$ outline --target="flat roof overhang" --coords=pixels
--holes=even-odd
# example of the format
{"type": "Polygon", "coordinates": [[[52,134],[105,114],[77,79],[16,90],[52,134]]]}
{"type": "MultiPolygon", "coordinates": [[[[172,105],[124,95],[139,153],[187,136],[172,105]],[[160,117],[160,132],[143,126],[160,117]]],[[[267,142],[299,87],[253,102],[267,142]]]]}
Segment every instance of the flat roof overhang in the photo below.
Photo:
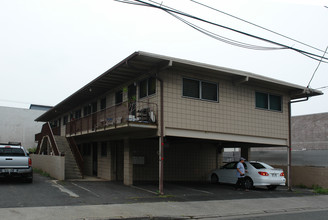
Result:
{"type": "Polygon", "coordinates": [[[247,72],[196,62],[165,56],[139,51],[133,53],[129,56],[71,95],[36,119],[34,121],[49,121],[72,110],[72,107],[78,106],[104,94],[108,91],[132,79],[147,73],[155,73],[170,63],[170,68],[178,71],[180,70],[214,76],[231,80],[237,84],[242,83],[256,86],[260,85],[264,87],[278,89],[289,93],[292,100],[295,99],[304,98],[323,94],[321,91],[312,89],[262,76],[247,72]]]}

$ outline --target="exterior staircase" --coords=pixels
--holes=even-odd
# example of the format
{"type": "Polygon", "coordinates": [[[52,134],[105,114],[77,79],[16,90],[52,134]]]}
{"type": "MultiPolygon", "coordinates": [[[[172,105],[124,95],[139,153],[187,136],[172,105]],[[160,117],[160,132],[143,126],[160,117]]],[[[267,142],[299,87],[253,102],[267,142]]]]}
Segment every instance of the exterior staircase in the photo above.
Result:
{"type": "Polygon", "coordinates": [[[79,168],[76,161],[69,144],[68,140],[63,136],[54,136],[55,141],[58,147],[59,151],[65,155],[65,179],[82,179],[83,177],[79,168]]]}

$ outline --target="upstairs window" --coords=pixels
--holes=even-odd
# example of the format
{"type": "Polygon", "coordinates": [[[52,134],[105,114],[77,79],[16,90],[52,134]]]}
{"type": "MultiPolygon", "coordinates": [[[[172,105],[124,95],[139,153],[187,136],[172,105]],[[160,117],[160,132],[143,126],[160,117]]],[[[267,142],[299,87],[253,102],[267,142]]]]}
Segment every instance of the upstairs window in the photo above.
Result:
{"type": "Polygon", "coordinates": [[[139,83],[139,98],[143,98],[144,97],[149,96],[156,93],[156,79],[154,77],[150,77],[150,78],[144,80],[139,83]]]}
{"type": "Polygon", "coordinates": [[[63,125],[66,125],[68,122],[68,115],[65,115],[63,118],[63,125]]]}
{"type": "Polygon", "coordinates": [[[218,101],[218,85],[217,83],[209,82],[198,80],[183,78],[183,97],[187,97],[199,99],[204,100],[214,101],[218,101]]]}
{"type": "Polygon", "coordinates": [[[255,95],[256,108],[271,110],[276,111],[282,111],[282,97],[278,95],[275,95],[267,93],[256,92],[255,95]]]}
{"type": "Polygon", "coordinates": [[[115,95],[115,104],[119,104],[123,102],[123,90],[120,90],[116,92],[115,95]]]}
{"type": "Polygon", "coordinates": [[[75,119],[77,119],[81,118],[81,109],[77,110],[75,112],[75,119]]]}
{"type": "Polygon", "coordinates": [[[106,98],[102,98],[100,101],[100,109],[102,110],[106,108],[106,98]]]}
{"type": "Polygon", "coordinates": [[[83,116],[86,116],[91,114],[91,105],[88,105],[84,107],[83,112],[83,116]]]}

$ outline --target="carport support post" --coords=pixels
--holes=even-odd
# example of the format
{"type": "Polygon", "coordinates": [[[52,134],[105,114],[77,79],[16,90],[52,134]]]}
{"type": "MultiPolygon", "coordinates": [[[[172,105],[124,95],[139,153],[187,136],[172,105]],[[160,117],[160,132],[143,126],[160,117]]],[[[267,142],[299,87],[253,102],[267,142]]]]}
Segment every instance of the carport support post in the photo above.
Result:
{"type": "Polygon", "coordinates": [[[224,148],[219,146],[218,148],[217,146],[217,168],[221,168],[219,167],[223,166],[223,156],[224,148]]]}
{"type": "Polygon", "coordinates": [[[247,160],[251,159],[249,158],[251,153],[250,154],[250,149],[252,148],[249,147],[241,147],[241,157],[243,157],[247,160]]]}
{"type": "Polygon", "coordinates": [[[124,139],[124,165],[123,170],[124,168],[123,174],[124,172],[123,181],[124,185],[132,185],[133,183],[133,165],[132,150],[131,148],[129,139],[124,139]]]}

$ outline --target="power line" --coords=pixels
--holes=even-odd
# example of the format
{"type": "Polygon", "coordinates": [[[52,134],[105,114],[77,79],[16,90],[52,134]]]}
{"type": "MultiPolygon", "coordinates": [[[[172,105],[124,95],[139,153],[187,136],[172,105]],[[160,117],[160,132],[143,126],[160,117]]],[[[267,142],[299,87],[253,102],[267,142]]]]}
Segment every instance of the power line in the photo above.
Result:
{"type": "Polygon", "coordinates": [[[166,12],[189,26],[202,33],[210,37],[223,42],[231,45],[240,47],[248,49],[259,50],[276,50],[285,49],[287,48],[279,47],[266,47],[249,44],[244,43],[239,41],[231,40],[233,39],[227,38],[209,31],[198,26],[170,12],[166,12]]]}
{"type": "MultiPolygon", "coordinates": [[[[316,73],[316,72],[318,69],[322,61],[322,58],[321,58],[313,74],[312,75],[312,76],[307,86],[308,89],[310,85],[310,84],[312,81],[316,73]]],[[[324,53],[322,57],[324,57],[327,51],[328,47],[327,45],[325,52],[324,50],[324,53]]]]}
{"type": "Polygon", "coordinates": [[[300,53],[312,59],[323,62],[324,63],[328,63],[326,60],[328,60],[328,58],[312,53],[292,47],[283,44],[267,39],[254,35],[235,29],[206,20],[186,13],[181,11],[179,11],[173,8],[168,8],[168,7],[158,3],[160,6],[155,5],[150,3],[139,0],[115,0],[120,2],[125,3],[133,4],[133,1],[140,3],[141,5],[144,4],[143,6],[147,6],[162,10],[166,12],[168,12],[181,15],[196,20],[209,24],[229,30],[250,37],[269,43],[277,45],[286,49],[289,49],[300,53]]]}
{"type": "Polygon", "coordinates": [[[297,40],[287,36],[271,30],[262,26],[256,24],[246,20],[233,15],[223,11],[210,6],[196,1],[194,0],[190,0],[190,1],[205,7],[210,9],[221,13],[234,18],[236,19],[252,25],[262,29],[280,36],[293,41],[309,47],[318,51],[323,52],[325,52],[324,51],[318,48],[314,47],[310,45],[297,40]]]}

